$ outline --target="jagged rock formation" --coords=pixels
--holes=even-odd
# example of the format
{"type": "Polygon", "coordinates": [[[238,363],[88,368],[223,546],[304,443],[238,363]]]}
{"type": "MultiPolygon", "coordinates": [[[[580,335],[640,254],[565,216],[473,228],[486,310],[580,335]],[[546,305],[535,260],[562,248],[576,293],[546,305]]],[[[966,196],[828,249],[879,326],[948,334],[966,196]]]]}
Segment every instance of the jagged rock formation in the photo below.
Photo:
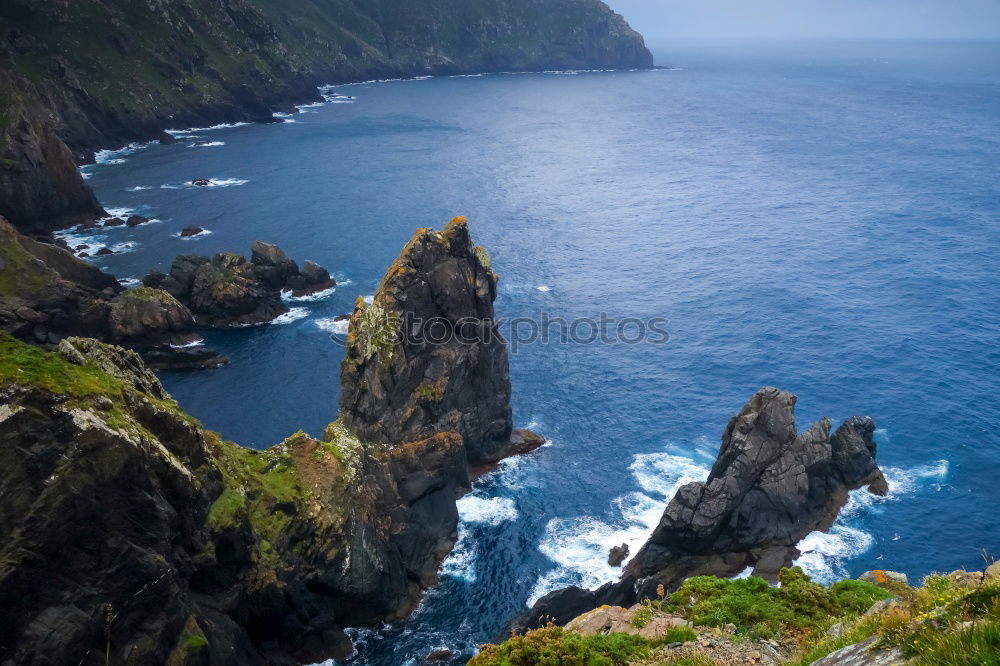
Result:
{"type": "MultiPolygon", "coordinates": [[[[422,591],[437,582],[438,566],[457,540],[457,498],[470,489],[470,454],[462,433],[503,434],[524,450],[542,442],[534,434],[509,429],[510,404],[492,403],[486,412],[449,394],[459,388],[481,397],[477,383],[491,388],[507,381],[505,348],[489,348],[490,374],[472,374],[479,352],[440,357],[429,348],[406,348],[408,354],[428,354],[429,363],[410,358],[413,369],[444,364],[459,373],[440,386],[453,409],[472,408],[470,420],[453,413],[418,428],[393,428],[400,438],[360,440],[345,421],[333,421],[318,439],[299,432],[266,451],[253,451],[220,439],[181,410],[134,352],[86,338],[62,338],[55,354],[0,333],[0,534],[0,624],[3,628],[2,664],[72,663],[92,666],[108,663],[233,664],[301,664],[348,656],[353,649],[343,627],[377,625],[406,618],[418,602],[422,591]],[[502,428],[489,429],[498,413],[502,428]]],[[[485,271],[483,254],[472,249],[464,222],[457,221],[429,240],[422,269],[446,276],[453,269],[485,271]]],[[[286,257],[274,246],[259,245],[252,261],[238,264],[261,272],[254,281],[274,285],[296,278],[286,257]]],[[[345,382],[388,381],[374,366],[345,364],[345,382]],[[365,375],[351,380],[352,367],[365,375]]],[[[472,298],[491,307],[495,276],[490,274],[485,291],[456,292],[456,307],[472,298]]],[[[409,269],[410,251],[389,274],[409,269]]],[[[418,292],[385,288],[381,296],[418,292]]],[[[399,415],[390,409],[385,416],[390,423],[399,415]]],[[[354,329],[355,344],[365,335],[354,329]]]]}
{"type": "Polygon", "coordinates": [[[166,139],[163,129],[238,121],[270,121],[272,110],[291,111],[292,103],[318,99],[316,86],[329,83],[426,74],[589,68],[632,68],[652,66],[652,58],[641,37],[600,0],[399,0],[388,4],[374,0],[300,0],[291,4],[257,0],[146,2],[123,0],[6,0],[0,4],[0,211],[22,229],[53,229],[80,216],[101,214],[101,208],[77,172],[72,156],[88,160],[98,147],[118,147],[137,140],[166,139]]]}
{"type": "Polygon", "coordinates": [[[573,588],[555,591],[539,600],[535,607],[515,623],[519,628],[532,628],[547,616],[560,624],[602,603],[626,605],[643,598],[655,598],[659,584],[669,590],[688,577],[699,575],[733,576],[749,566],[760,577],[776,580],[778,571],[800,555],[794,546],[811,531],[827,531],[848,499],[848,491],[864,487],[874,494],[885,495],[888,486],[875,461],[874,423],[867,417],[851,417],[831,434],[831,422],[826,417],[801,434],[797,434],[794,413],[795,395],[770,387],[760,389],[726,427],[718,457],[707,480],[685,485],[676,492],[649,540],[627,565],[621,581],[607,584],[595,592],[573,588]]]}
{"type": "Polygon", "coordinates": [[[303,271],[276,245],[257,241],[253,244],[251,260],[233,253],[220,253],[211,258],[197,255],[182,255],[175,258],[168,275],[153,269],[143,280],[145,286],[165,290],[173,297],[187,305],[201,323],[216,327],[248,325],[268,322],[290,310],[280,298],[283,290],[297,297],[311,294],[333,288],[336,284],[327,271],[313,262],[306,260],[303,271]]]}
{"type": "Polygon", "coordinates": [[[428,436],[440,432],[456,432],[461,436],[471,465],[492,462],[514,451],[541,445],[541,440],[533,434],[512,429],[507,351],[499,332],[493,307],[498,276],[491,270],[485,249],[473,246],[465,218],[456,217],[439,233],[427,228],[418,229],[384,277],[370,306],[359,299],[350,322],[347,349],[341,372],[340,417],[364,441],[400,441],[428,436]]]}
{"type": "Polygon", "coordinates": [[[297,664],[350,655],[350,642],[339,628],[401,619],[412,610],[422,589],[435,583],[437,566],[454,543],[457,518],[455,498],[468,487],[467,466],[459,437],[446,433],[393,447],[365,446],[336,422],[318,440],[299,433],[268,451],[256,452],[222,441],[181,411],[134,353],[87,339],[66,338],[56,355],[0,335],[0,565],[0,622],[4,628],[3,663],[103,664],[107,648],[114,663],[297,664]]]}
{"type": "Polygon", "coordinates": [[[168,293],[158,289],[138,289],[124,290],[114,277],[79,259],[57,245],[36,241],[19,233],[4,219],[0,217],[0,328],[21,339],[44,345],[55,345],[68,335],[94,336],[139,350],[148,360],[155,358],[157,367],[172,368],[213,367],[226,362],[226,358],[208,349],[175,349],[170,345],[182,345],[197,339],[191,312],[168,293]]]}

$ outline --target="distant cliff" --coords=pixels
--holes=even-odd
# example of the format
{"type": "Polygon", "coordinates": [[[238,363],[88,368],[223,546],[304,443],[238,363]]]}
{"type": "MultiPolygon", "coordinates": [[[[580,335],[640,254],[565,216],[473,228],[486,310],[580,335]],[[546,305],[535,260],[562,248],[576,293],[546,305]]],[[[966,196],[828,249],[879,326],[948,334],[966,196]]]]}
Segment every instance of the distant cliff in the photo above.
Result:
{"type": "Polygon", "coordinates": [[[73,158],[85,161],[95,149],[162,137],[162,129],[241,120],[270,120],[272,110],[288,109],[293,102],[316,98],[316,85],[374,78],[487,71],[525,71],[568,68],[636,68],[652,66],[652,57],[639,34],[600,0],[299,0],[291,3],[272,0],[73,0],[6,0],[0,4],[0,212],[21,229],[45,229],[97,213],[101,208],[74,168],[73,158]]]}

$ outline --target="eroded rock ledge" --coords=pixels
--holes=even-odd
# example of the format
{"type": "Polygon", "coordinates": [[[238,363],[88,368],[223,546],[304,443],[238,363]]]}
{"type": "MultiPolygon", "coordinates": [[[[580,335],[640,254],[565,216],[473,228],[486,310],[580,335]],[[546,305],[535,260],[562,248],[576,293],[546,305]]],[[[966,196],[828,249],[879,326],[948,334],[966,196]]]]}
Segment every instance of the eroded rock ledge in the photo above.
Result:
{"type": "Polygon", "coordinates": [[[756,393],[726,427],[717,459],[707,480],[682,486],[669,503],[649,540],[628,564],[621,580],[592,591],[573,587],[549,593],[513,624],[517,629],[532,629],[551,619],[559,625],[601,604],[628,605],[645,598],[656,598],[658,585],[672,591],[687,577],[700,575],[733,576],[751,566],[755,575],[772,580],[800,554],[795,547],[810,531],[827,531],[848,499],[848,491],[864,487],[878,496],[887,493],[887,484],[875,461],[874,423],[867,417],[851,417],[831,434],[831,420],[824,418],[803,433],[797,434],[794,412],[795,395],[767,386],[756,393]]]}

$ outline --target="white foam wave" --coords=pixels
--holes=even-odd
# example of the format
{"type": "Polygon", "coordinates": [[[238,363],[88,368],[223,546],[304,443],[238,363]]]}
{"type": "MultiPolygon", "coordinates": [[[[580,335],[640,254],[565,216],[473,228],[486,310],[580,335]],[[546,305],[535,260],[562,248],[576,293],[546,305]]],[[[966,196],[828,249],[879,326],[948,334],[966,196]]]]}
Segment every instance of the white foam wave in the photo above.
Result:
{"type": "Polygon", "coordinates": [[[316,302],[328,299],[330,297],[336,292],[336,285],[334,287],[302,296],[293,296],[290,290],[281,292],[281,297],[284,302],[316,302]]]}
{"type": "Polygon", "coordinates": [[[136,209],[125,207],[120,207],[116,208],[110,208],[106,209],[108,216],[100,219],[107,220],[114,218],[125,218],[134,213],[136,209]]]}
{"type": "Polygon", "coordinates": [[[469,494],[458,500],[457,504],[460,520],[470,524],[482,524],[495,526],[507,521],[516,520],[519,515],[514,500],[506,497],[483,497],[473,494],[469,494]]]}
{"type": "Polygon", "coordinates": [[[470,583],[476,581],[475,556],[474,542],[466,525],[459,523],[458,528],[458,538],[452,550],[442,563],[440,569],[440,575],[460,579],[470,583]]]}
{"type": "Polygon", "coordinates": [[[549,521],[539,547],[540,551],[555,564],[556,568],[543,575],[536,583],[528,600],[529,606],[551,590],[570,585],[594,588],[619,576],[622,569],[611,567],[607,562],[608,552],[612,547],[626,543],[633,555],[639,550],[658,523],[667,502],[682,485],[690,482],[704,480],[710,468],[689,458],[664,452],[636,455],[628,469],[644,492],[633,492],[617,498],[614,503],[614,517],[607,521],[588,516],[567,519],[557,518],[549,521]]]}
{"type": "Polygon", "coordinates": [[[131,192],[136,192],[140,191],[149,190],[153,188],[150,186],[139,186],[135,186],[127,188],[126,187],[126,191],[131,192]]]}
{"type": "Polygon", "coordinates": [[[138,287],[143,284],[141,279],[133,277],[128,277],[124,278],[120,278],[118,281],[123,287],[130,288],[138,287]]]}
{"type": "Polygon", "coordinates": [[[309,315],[309,311],[305,308],[292,308],[287,312],[273,319],[270,323],[276,325],[281,325],[288,324],[306,317],[309,315]]]}
{"type": "Polygon", "coordinates": [[[190,138],[190,135],[197,132],[203,132],[234,128],[249,125],[249,122],[239,122],[235,123],[225,123],[207,127],[182,129],[169,129],[164,131],[169,134],[170,134],[176,138],[182,138],[180,137],[190,138]]]}
{"type": "Polygon", "coordinates": [[[363,302],[366,304],[370,305],[373,303],[374,299],[374,295],[367,295],[363,297],[363,302]]]}
{"type": "MultiPolygon", "coordinates": [[[[243,185],[251,181],[246,179],[228,178],[224,178],[222,179],[210,179],[209,182],[208,187],[226,187],[243,185]]],[[[192,187],[196,186],[191,185],[192,187]]]]}
{"type": "Polygon", "coordinates": [[[314,321],[314,324],[320,329],[339,335],[347,335],[349,328],[349,320],[346,319],[337,321],[333,318],[322,318],[314,321]]]}
{"type": "Polygon", "coordinates": [[[197,347],[202,346],[206,343],[204,339],[198,339],[188,343],[175,345],[169,345],[173,349],[183,349],[197,347]]]}
{"type": "Polygon", "coordinates": [[[874,536],[849,524],[862,516],[879,513],[881,505],[901,498],[927,486],[940,492],[949,472],[949,462],[943,459],[907,470],[889,466],[882,468],[889,487],[888,495],[880,497],[861,489],[850,492],[847,503],[841,511],[829,533],[814,532],[806,536],[797,546],[803,554],[794,562],[815,580],[826,584],[850,575],[845,565],[852,559],[867,552],[876,544],[874,536]]]}
{"type": "Polygon", "coordinates": [[[538,285],[540,286],[536,286],[536,290],[540,291],[541,292],[549,292],[553,289],[550,286],[546,285],[538,285]]]}
{"type": "Polygon", "coordinates": [[[203,147],[217,147],[227,145],[222,141],[209,141],[205,142],[190,143],[188,147],[192,148],[203,147]]]}

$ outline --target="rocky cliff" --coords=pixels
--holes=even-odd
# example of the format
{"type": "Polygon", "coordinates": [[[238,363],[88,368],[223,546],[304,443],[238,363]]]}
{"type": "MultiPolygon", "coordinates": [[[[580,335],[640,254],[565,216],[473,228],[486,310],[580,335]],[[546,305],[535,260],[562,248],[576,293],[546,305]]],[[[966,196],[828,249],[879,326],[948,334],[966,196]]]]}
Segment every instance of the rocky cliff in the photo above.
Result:
{"type": "Polygon", "coordinates": [[[810,531],[827,531],[848,499],[848,491],[864,487],[870,492],[884,496],[888,488],[875,460],[874,424],[868,417],[852,417],[831,434],[831,422],[824,418],[800,435],[797,431],[794,413],[795,395],[767,386],[756,393],[726,427],[717,459],[706,482],[689,483],[677,490],[648,541],[628,564],[621,580],[594,591],[570,588],[549,593],[515,624],[521,628],[533,628],[549,617],[559,624],[602,603],[627,604],[658,597],[658,590],[673,590],[687,577],[706,575],[730,577],[752,566],[754,575],[771,581],[800,554],[795,547],[810,531]]]}
{"type": "Polygon", "coordinates": [[[0,212],[22,229],[50,229],[99,212],[100,207],[79,176],[72,159],[87,160],[95,149],[162,137],[164,128],[208,125],[242,120],[269,121],[273,110],[289,110],[293,103],[317,98],[316,85],[374,78],[485,71],[523,71],[568,68],[631,68],[652,66],[652,58],[639,35],[599,0],[403,0],[302,0],[291,4],[267,0],[182,0],[175,2],[111,0],[7,0],[0,4],[0,212]]]}
{"type": "MultiPolygon", "coordinates": [[[[300,664],[347,656],[353,648],[342,628],[375,625],[405,618],[436,579],[438,567],[457,539],[457,500],[470,486],[471,463],[501,455],[494,444],[515,442],[519,451],[541,443],[539,436],[511,429],[506,350],[500,346],[439,354],[431,347],[399,347],[400,367],[379,337],[372,339],[361,307],[351,322],[351,346],[341,374],[345,392],[407,384],[417,372],[441,381],[433,391],[449,408],[428,410],[426,419],[400,419],[424,405],[423,391],[410,396],[409,406],[383,403],[385,428],[373,411],[332,422],[318,438],[299,432],[264,452],[225,442],[182,411],[134,352],[86,338],[62,337],[53,353],[0,332],[0,618],[0,664],[300,664]],[[492,396],[487,408],[461,396],[492,396]],[[374,356],[362,357],[372,343],[378,348],[374,356]],[[366,437],[359,438],[354,427],[365,426],[366,437]]],[[[446,313],[461,319],[492,312],[494,276],[471,244],[465,222],[456,220],[441,234],[422,229],[415,238],[427,241],[418,262],[412,241],[389,272],[375,302],[388,306],[397,297],[420,294],[416,283],[398,279],[400,271],[457,289],[446,313]]],[[[285,284],[295,276],[277,248],[260,243],[253,254],[257,280],[285,284]]]]}

